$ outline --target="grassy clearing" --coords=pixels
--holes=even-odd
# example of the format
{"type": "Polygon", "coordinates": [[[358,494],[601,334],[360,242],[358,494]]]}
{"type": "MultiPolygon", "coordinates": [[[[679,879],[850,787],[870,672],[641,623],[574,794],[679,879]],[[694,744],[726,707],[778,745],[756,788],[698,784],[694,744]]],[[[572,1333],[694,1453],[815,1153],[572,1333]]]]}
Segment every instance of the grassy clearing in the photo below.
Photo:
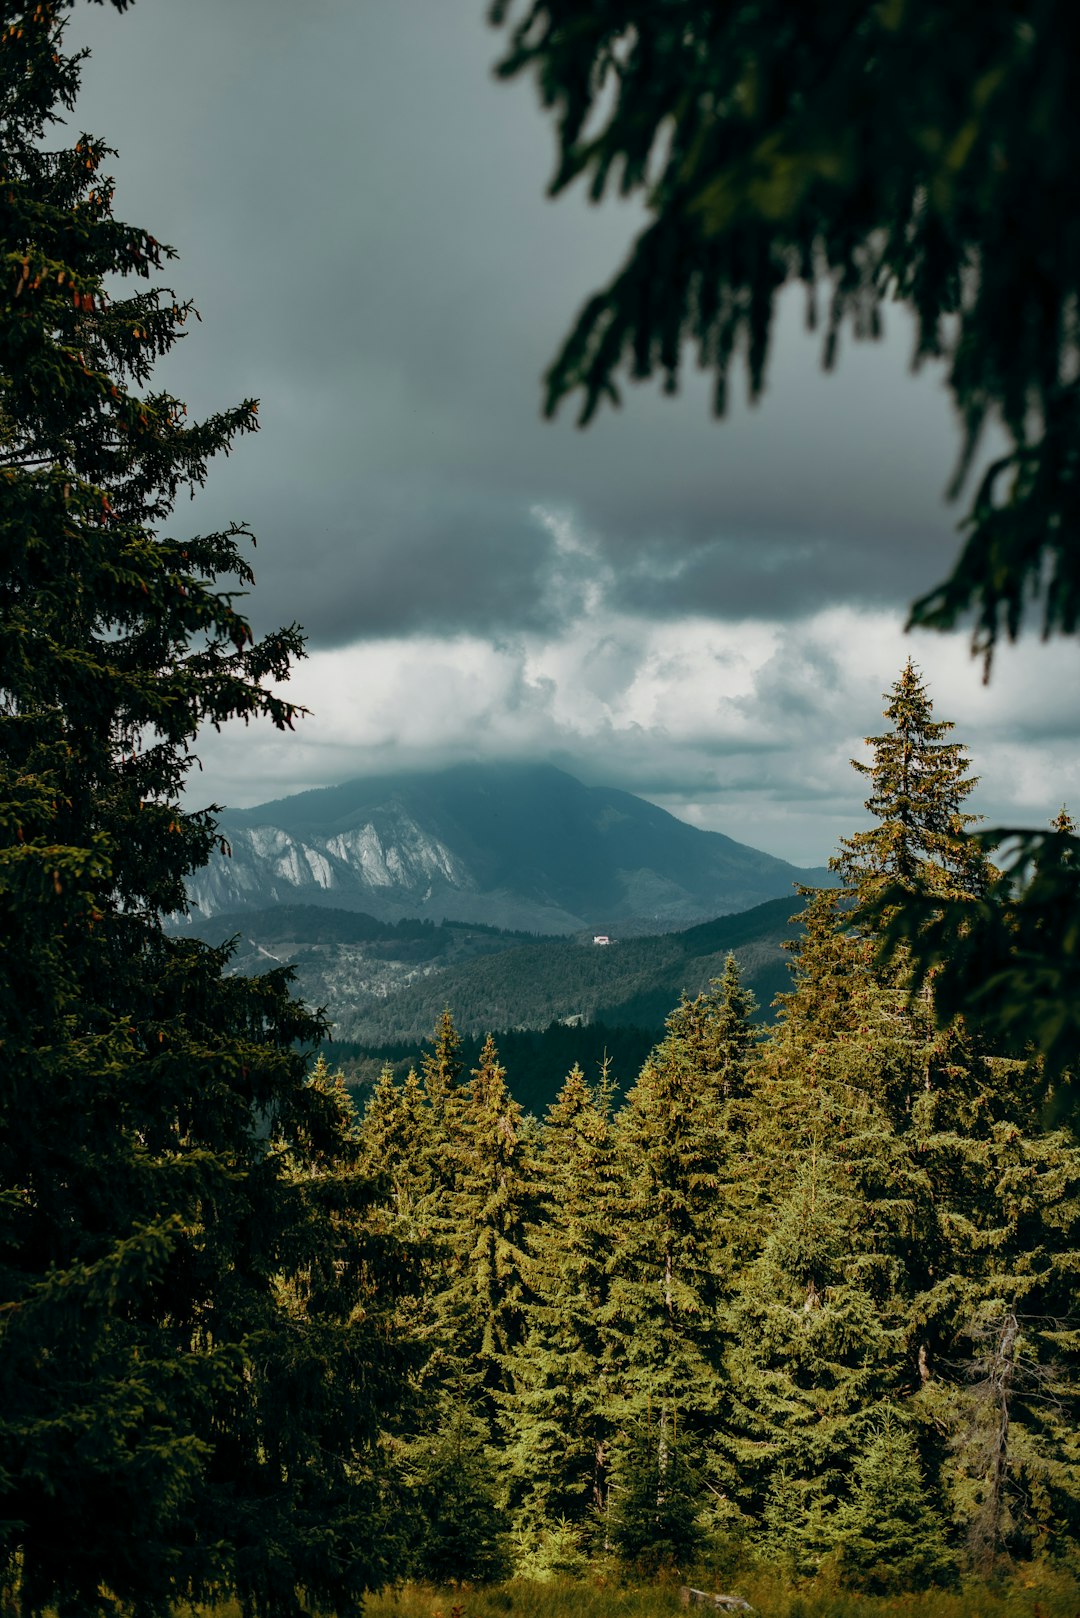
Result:
{"type": "Polygon", "coordinates": [[[587,1581],[533,1581],[514,1580],[500,1586],[460,1589],[444,1589],[412,1583],[369,1599],[366,1609],[368,1618],[456,1618],[540,1618],[662,1618],[670,1618],[682,1612],[677,1585],[622,1587],[587,1581]]]}
{"type": "MultiPolygon", "coordinates": [[[[744,1596],[762,1618],[1080,1618],[1080,1585],[1073,1576],[1032,1570],[1022,1578],[999,1584],[968,1584],[954,1591],[938,1590],[890,1598],[863,1596],[816,1583],[795,1588],[759,1574],[732,1581],[728,1591],[744,1596]]],[[[682,1611],[677,1583],[628,1586],[585,1581],[515,1582],[488,1588],[439,1588],[411,1583],[370,1598],[366,1610],[368,1618],[673,1618],[682,1611]]],[[[700,1607],[689,1609],[705,1618],[712,1610],[700,1607]]]]}
{"type": "MultiPolygon", "coordinates": [[[[1032,1568],[1013,1578],[989,1584],[972,1581],[954,1590],[937,1590],[892,1597],[874,1597],[843,1591],[822,1581],[794,1586],[759,1573],[735,1579],[723,1587],[706,1581],[702,1588],[724,1588],[749,1600],[759,1618],[1080,1618],[1080,1581],[1069,1573],[1032,1568]]],[[[367,1598],[364,1618],[677,1618],[688,1618],[680,1603],[678,1582],[664,1581],[640,1585],[585,1579],[536,1582],[519,1579],[491,1587],[440,1587],[410,1582],[367,1598]]],[[[176,1618],[241,1618],[239,1605],[228,1603],[214,1608],[182,1608],[176,1618]]],[[[712,1608],[690,1607],[690,1618],[714,1618],[712,1608]]]]}

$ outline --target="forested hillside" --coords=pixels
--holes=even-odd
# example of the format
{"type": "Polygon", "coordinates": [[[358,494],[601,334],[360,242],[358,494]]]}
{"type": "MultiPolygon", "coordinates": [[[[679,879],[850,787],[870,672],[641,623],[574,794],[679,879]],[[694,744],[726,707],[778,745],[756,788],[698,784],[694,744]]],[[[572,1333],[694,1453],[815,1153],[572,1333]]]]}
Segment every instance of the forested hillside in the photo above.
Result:
{"type": "Polygon", "coordinates": [[[590,940],[543,940],[482,958],[413,984],[401,993],[337,1023],[341,1037],[373,1042],[390,1037],[423,1037],[444,1004],[452,1005],[464,1031],[477,1034],[495,1028],[543,1028],[553,1019],[576,1018],[582,1021],[658,1028],[680,992],[697,993],[722,971],[727,952],[734,950],[765,1015],[786,977],[782,944],[795,932],[791,919],[800,904],[794,891],[790,898],[774,900],[739,915],[724,917],[683,932],[596,945],[590,940]]]}
{"type": "Polygon", "coordinates": [[[469,923],[405,919],[392,923],[359,913],[312,906],[277,906],[263,911],[197,918],[184,930],[217,946],[235,939],[232,971],[253,975],[287,965],[295,970],[298,990],[310,1004],[325,1007],[336,1039],[380,1049],[400,1041],[417,1042],[426,1036],[442,1006],[451,1002],[463,1032],[479,1036],[493,1029],[545,1029],[552,1021],[595,1022],[659,1029],[672,1003],[684,991],[698,993],[722,968],[727,952],[733,950],[759,1001],[759,1016],[769,1018],[774,996],[787,982],[783,943],[798,929],[791,919],[800,902],[795,891],[789,896],[679,932],[647,937],[616,938],[607,946],[594,945],[592,937],[542,938],[469,923]]]}

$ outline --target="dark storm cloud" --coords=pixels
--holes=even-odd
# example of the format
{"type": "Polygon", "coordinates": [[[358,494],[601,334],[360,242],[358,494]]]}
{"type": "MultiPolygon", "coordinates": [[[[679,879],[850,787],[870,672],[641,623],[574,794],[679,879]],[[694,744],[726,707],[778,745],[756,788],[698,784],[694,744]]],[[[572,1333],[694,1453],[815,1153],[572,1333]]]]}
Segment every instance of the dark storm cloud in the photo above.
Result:
{"type": "Polygon", "coordinates": [[[202,528],[236,514],[259,532],[257,622],[300,618],[317,644],[424,629],[504,632],[549,624],[575,609],[588,567],[611,605],[655,616],[695,611],[726,617],[798,615],[833,600],[902,603],[939,579],[954,548],[954,516],[940,501],[956,442],[947,407],[933,376],[906,377],[908,335],[898,319],[885,345],[846,347],[838,375],[824,379],[794,303],[783,310],[767,400],[719,428],[709,417],[707,385],[692,374],[677,402],[635,389],[624,412],[577,433],[569,415],[552,426],[539,420],[539,376],[581,300],[616,264],[637,220],[632,208],[543,201],[552,141],[529,85],[499,86],[489,74],[500,40],[482,24],[483,5],[411,0],[141,0],[124,18],[94,6],[78,10],[72,34],[93,46],[80,118],[120,148],[118,209],[181,249],[171,279],[205,316],[169,367],[169,385],[203,411],[249,393],[262,397],[263,431],[216,474],[189,519],[202,528]],[[537,504],[565,511],[590,542],[573,569],[532,512],[537,504]]]}
{"type": "Polygon", "coordinates": [[[807,532],[800,537],[789,531],[780,534],[746,524],[740,533],[717,538],[688,538],[685,531],[647,544],[623,563],[611,600],[624,610],[664,618],[703,611],[733,620],[763,614],[780,617],[799,616],[843,599],[873,604],[905,601],[943,563],[940,544],[924,545],[901,531],[890,538],[879,531],[872,546],[853,536],[807,532]]]}
{"type": "MultiPolygon", "coordinates": [[[[259,571],[251,604],[254,620],[265,627],[294,617],[317,630],[312,642],[341,645],[354,639],[423,630],[446,634],[497,631],[500,626],[543,632],[553,627],[560,593],[553,590],[552,539],[528,512],[479,498],[465,502],[451,493],[435,498],[404,490],[380,500],[361,487],[343,512],[340,501],[329,493],[301,494],[286,486],[275,503],[271,531],[299,539],[283,545],[266,561],[265,529],[258,545],[259,571]]],[[[580,593],[566,604],[577,611],[580,593]]]]}

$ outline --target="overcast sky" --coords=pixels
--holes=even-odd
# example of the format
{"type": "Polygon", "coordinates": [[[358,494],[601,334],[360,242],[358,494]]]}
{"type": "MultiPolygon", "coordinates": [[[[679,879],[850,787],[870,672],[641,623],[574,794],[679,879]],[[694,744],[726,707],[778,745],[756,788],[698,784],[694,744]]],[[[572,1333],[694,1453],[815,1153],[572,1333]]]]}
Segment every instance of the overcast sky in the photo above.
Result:
{"type": "Polygon", "coordinates": [[[205,739],[195,798],[243,805],[367,772],[486,756],[551,759],[594,783],[626,786],[688,819],[800,862],[820,862],[862,816],[863,784],[846,762],[880,722],[881,697],[909,650],[926,672],[940,716],[955,719],[983,782],[976,806],[994,821],[1040,823],[1068,797],[1080,807],[1074,646],[1028,647],[1004,656],[988,691],[960,639],[901,635],[905,604],[946,572],[961,511],[942,500],[958,438],[938,373],[909,374],[910,330],[897,309],[880,344],[845,344],[837,373],[823,377],[798,299],[782,309],[765,401],[719,425],[709,416],[707,384],[692,374],[675,401],[647,386],[581,433],[569,410],[554,424],[540,420],[540,374],[585,295],[612,273],[641,218],[632,206],[544,200],[554,146],[530,84],[491,78],[500,38],[484,25],[485,0],[139,0],[130,12],[80,6],[68,39],[91,46],[77,122],[117,147],[117,212],[179,248],[170,280],[203,314],[163,378],[196,412],[258,395],[263,429],[216,469],[205,495],[178,510],[172,530],[205,531],[235,516],[257,531],[255,626],[301,621],[311,648],[289,691],[314,711],[294,738],[241,729],[205,739]]]}

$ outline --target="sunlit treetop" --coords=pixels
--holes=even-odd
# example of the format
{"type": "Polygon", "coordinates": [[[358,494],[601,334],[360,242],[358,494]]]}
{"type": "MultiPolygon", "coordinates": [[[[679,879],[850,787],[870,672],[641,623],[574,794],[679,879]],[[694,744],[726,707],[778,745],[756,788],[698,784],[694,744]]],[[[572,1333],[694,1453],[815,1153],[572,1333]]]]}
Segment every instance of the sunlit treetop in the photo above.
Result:
{"type": "Polygon", "coordinates": [[[915,891],[940,897],[974,897],[985,892],[991,877],[984,852],[964,832],[980,818],[963,808],[979,779],[968,773],[967,748],[951,739],[953,722],[935,718],[929,694],[911,658],[888,693],[884,715],[890,723],[885,734],[865,738],[873,753],[869,763],[853,760],[853,767],[870,781],[871,792],[864,806],[874,817],[874,825],[844,839],[829,865],[863,901],[896,881],[915,891]]]}

